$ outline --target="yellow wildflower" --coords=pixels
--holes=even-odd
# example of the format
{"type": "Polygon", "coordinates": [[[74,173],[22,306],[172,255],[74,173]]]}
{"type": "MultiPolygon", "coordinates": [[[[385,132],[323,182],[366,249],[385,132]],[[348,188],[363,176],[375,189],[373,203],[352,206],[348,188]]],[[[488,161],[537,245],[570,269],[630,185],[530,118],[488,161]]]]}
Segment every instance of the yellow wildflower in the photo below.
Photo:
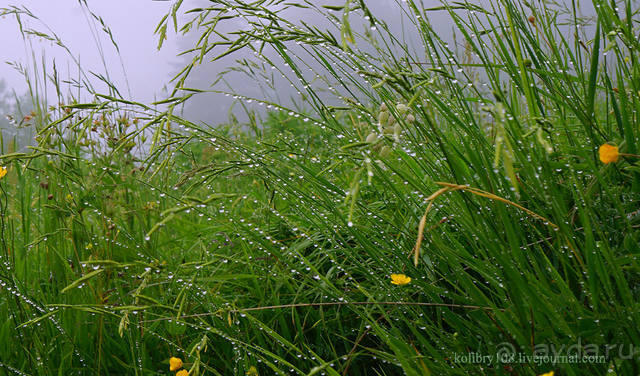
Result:
{"type": "Polygon", "coordinates": [[[554,376],[554,371],[549,371],[551,372],[545,373],[539,376],[554,376]]]}
{"type": "Polygon", "coordinates": [[[391,274],[391,283],[395,285],[405,285],[411,282],[411,278],[403,274],[391,274]]]}
{"type": "Polygon", "coordinates": [[[3,166],[1,167],[0,168],[0,179],[2,179],[7,173],[7,168],[3,166]]]}
{"type": "Polygon", "coordinates": [[[189,374],[190,373],[186,370],[185,369],[178,371],[176,374],[176,376],[188,376],[189,374]]]}
{"type": "Polygon", "coordinates": [[[182,367],[183,363],[181,359],[176,357],[171,357],[169,361],[170,367],[170,371],[176,371],[180,369],[182,367]]]}
{"type": "Polygon", "coordinates": [[[619,155],[619,151],[618,147],[608,144],[603,144],[599,149],[599,157],[602,162],[606,164],[610,163],[614,163],[618,161],[619,155]]]}
{"type": "Polygon", "coordinates": [[[252,365],[246,373],[247,376],[257,376],[259,375],[256,367],[252,365]]]}

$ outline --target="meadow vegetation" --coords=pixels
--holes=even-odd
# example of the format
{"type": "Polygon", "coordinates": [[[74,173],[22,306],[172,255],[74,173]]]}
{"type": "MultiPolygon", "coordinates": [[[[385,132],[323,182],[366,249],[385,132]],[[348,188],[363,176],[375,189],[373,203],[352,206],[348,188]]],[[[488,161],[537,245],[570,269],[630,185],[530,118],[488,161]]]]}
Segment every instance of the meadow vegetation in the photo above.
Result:
{"type": "MultiPolygon", "coordinates": [[[[594,17],[579,18],[579,5],[505,0],[478,5],[468,2],[446,2],[431,8],[416,0],[397,1],[397,6],[422,48],[411,49],[364,0],[324,6],[315,1],[268,1],[212,0],[207,7],[188,10],[178,0],[157,27],[160,42],[172,31],[197,34],[196,45],[185,54],[193,59],[172,81],[172,95],[157,103],[139,103],[110,86],[105,94],[87,86],[88,100],[61,90],[45,101],[43,74],[28,76],[35,109],[28,122],[35,131],[34,143],[27,151],[5,150],[0,158],[0,368],[3,374],[34,375],[171,375],[450,375],[639,375],[640,361],[634,352],[640,344],[640,156],[640,20],[638,2],[593,0],[594,17]],[[230,91],[240,103],[267,109],[267,115],[252,113],[248,124],[198,125],[179,112],[182,105],[204,90],[185,86],[193,67],[230,56],[240,48],[255,52],[255,61],[239,60],[232,70],[257,78],[276,76],[300,92],[295,107],[230,91]],[[459,358],[460,354],[555,355],[599,355],[582,362],[540,362],[505,358],[482,364],[459,358]],[[450,17],[457,40],[451,44],[434,31],[429,17],[450,17]],[[302,8],[331,25],[328,29],[286,17],[291,7],[302,8]],[[243,27],[228,32],[218,28],[231,18],[244,21],[243,27]]],[[[35,17],[23,9],[7,7],[0,14],[11,17],[35,17]]],[[[25,29],[32,37],[57,39],[25,29]]]]}

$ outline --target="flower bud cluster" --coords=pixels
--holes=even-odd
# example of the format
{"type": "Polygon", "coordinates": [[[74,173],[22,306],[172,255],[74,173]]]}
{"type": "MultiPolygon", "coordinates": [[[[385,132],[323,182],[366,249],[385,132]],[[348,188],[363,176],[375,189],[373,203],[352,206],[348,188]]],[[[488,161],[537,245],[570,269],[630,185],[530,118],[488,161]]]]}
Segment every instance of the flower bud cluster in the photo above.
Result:
{"type": "MultiPolygon", "coordinates": [[[[391,113],[388,107],[385,103],[382,103],[379,109],[378,116],[378,133],[372,131],[366,138],[366,142],[372,145],[372,150],[377,153],[382,157],[388,157],[391,153],[391,147],[385,145],[381,142],[383,138],[392,137],[395,143],[399,142],[402,131],[402,126],[391,113]]],[[[409,112],[410,110],[407,105],[400,103],[395,106],[398,117],[408,123],[415,122],[415,117],[409,112]]]]}

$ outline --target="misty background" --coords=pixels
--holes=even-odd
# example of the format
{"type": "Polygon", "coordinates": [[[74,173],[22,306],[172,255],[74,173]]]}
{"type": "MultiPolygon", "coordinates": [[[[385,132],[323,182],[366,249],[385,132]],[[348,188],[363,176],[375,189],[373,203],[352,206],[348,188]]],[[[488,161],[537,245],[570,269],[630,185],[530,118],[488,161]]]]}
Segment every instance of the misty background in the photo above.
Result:
{"type": "MultiPolygon", "coordinates": [[[[34,37],[23,39],[14,15],[0,17],[0,125],[4,141],[18,135],[25,144],[32,136],[32,130],[22,126],[31,109],[26,76],[44,75],[34,67],[45,65],[46,74],[51,74],[54,64],[60,80],[68,82],[62,89],[80,100],[82,95],[70,81],[81,79],[78,63],[98,92],[108,93],[108,86],[93,76],[92,72],[103,76],[113,83],[124,98],[146,103],[166,98],[174,85],[168,81],[194,58],[192,54],[178,55],[183,51],[193,47],[199,35],[197,29],[184,36],[176,35],[171,22],[162,48],[158,51],[158,36],[153,33],[158,23],[170,10],[173,2],[145,0],[75,1],[9,0],[2,8],[18,7],[30,11],[37,19],[27,16],[21,16],[23,30],[31,29],[59,37],[71,54],[53,42],[34,37]]],[[[269,79],[261,82],[240,73],[232,73],[214,89],[238,92],[243,95],[289,105],[299,102],[301,95],[286,77],[267,72],[269,79]]],[[[247,120],[242,105],[264,112],[255,102],[239,104],[233,96],[206,93],[193,96],[183,108],[183,116],[190,120],[215,126],[234,117],[242,122],[247,120]]],[[[373,14],[387,22],[397,38],[401,40],[413,51],[424,51],[398,2],[390,1],[368,1],[373,14]]],[[[184,86],[205,90],[209,89],[219,73],[235,65],[237,59],[257,59],[251,51],[243,49],[213,63],[205,60],[194,68],[184,86]]],[[[339,27],[310,10],[294,8],[287,11],[287,18],[294,22],[301,20],[332,32],[339,37],[339,27]]],[[[444,12],[435,12],[429,20],[442,39],[453,43],[453,23],[444,12]]],[[[212,4],[203,0],[187,0],[181,8],[179,26],[191,19],[183,14],[188,9],[212,4]]],[[[248,27],[241,20],[231,19],[221,24],[221,29],[226,32],[248,27]]],[[[359,33],[369,27],[369,23],[354,15],[351,26],[359,33]]],[[[592,14],[591,2],[576,3],[582,14],[592,14]]],[[[344,0],[321,0],[322,5],[344,5],[344,0]]],[[[440,1],[424,1],[426,7],[437,7],[440,1]]],[[[220,48],[207,55],[209,59],[224,51],[220,48]]]]}

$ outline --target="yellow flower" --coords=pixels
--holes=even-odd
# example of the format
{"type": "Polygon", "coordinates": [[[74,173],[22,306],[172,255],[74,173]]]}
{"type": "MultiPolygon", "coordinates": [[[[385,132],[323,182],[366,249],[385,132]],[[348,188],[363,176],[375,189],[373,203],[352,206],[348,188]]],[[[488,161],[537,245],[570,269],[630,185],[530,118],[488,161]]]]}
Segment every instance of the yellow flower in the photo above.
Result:
{"type": "Polygon", "coordinates": [[[189,374],[190,373],[186,370],[185,369],[178,371],[176,374],[176,376],[188,376],[189,374]]]}
{"type": "Polygon", "coordinates": [[[7,168],[3,166],[1,167],[0,168],[0,179],[2,179],[7,173],[7,168]]]}
{"type": "Polygon", "coordinates": [[[554,376],[554,371],[550,371],[550,372],[540,375],[541,376],[554,376]]]}
{"type": "Polygon", "coordinates": [[[182,367],[183,363],[181,359],[176,357],[171,357],[169,361],[170,367],[170,371],[176,371],[182,367]]]}
{"type": "Polygon", "coordinates": [[[256,367],[252,365],[246,373],[247,376],[257,376],[259,375],[256,367]]]}
{"type": "Polygon", "coordinates": [[[411,278],[403,274],[391,274],[391,283],[397,285],[405,285],[411,282],[411,278]]]}
{"type": "Polygon", "coordinates": [[[599,157],[602,162],[606,164],[610,163],[614,163],[618,161],[619,155],[619,151],[618,147],[608,144],[603,144],[599,149],[599,157]]]}

